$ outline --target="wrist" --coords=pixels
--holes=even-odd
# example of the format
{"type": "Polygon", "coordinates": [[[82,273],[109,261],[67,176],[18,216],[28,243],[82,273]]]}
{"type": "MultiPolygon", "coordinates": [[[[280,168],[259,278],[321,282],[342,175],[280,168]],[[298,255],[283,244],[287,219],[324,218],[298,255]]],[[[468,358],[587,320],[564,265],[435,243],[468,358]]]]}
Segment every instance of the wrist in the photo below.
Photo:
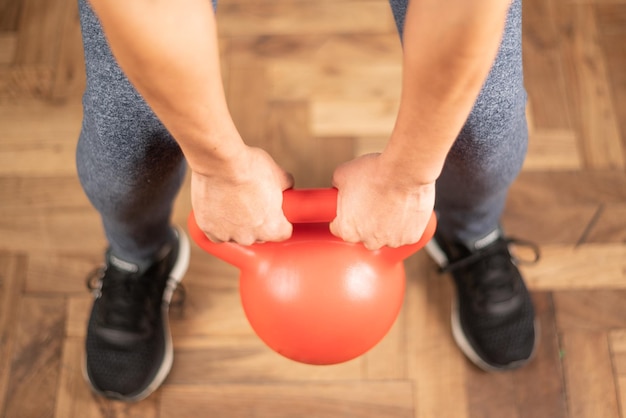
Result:
{"type": "Polygon", "coordinates": [[[447,149],[438,149],[431,146],[423,146],[417,138],[411,139],[392,137],[383,151],[380,156],[381,171],[394,180],[409,187],[413,186],[418,187],[425,185],[434,183],[441,173],[447,153],[447,149]]]}

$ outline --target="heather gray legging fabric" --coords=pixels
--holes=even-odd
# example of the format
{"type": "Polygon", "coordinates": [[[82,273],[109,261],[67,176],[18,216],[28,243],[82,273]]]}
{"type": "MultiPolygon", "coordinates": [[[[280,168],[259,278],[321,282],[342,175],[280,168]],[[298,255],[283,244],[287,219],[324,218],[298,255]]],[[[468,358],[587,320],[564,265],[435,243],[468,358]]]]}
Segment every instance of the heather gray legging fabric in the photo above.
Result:
{"type": "MultiPolygon", "coordinates": [[[[126,78],[111,54],[98,21],[86,0],[78,0],[86,63],[87,83],[83,99],[84,113],[82,128],[77,148],[77,165],[80,181],[87,195],[101,216],[107,238],[115,255],[129,261],[142,261],[151,257],[171,236],[169,225],[173,201],[184,178],[186,165],[180,149],[174,140],[126,78]]],[[[515,0],[511,6],[505,34],[496,62],[468,119],[449,155],[437,186],[436,208],[439,215],[439,229],[445,236],[474,241],[490,232],[498,225],[509,186],[519,172],[526,152],[527,134],[525,115],[526,94],[523,85],[521,46],[521,0],[515,0]]],[[[401,34],[407,0],[389,0],[401,34]]]]}

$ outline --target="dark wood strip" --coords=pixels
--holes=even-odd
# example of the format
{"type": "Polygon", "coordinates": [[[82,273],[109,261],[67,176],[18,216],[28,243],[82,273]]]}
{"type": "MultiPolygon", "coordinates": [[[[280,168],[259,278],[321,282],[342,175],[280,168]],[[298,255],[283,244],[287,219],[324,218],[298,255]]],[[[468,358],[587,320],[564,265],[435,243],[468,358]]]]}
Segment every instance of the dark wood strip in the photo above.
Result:
{"type": "Polygon", "coordinates": [[[55,408],[56,396],[59,379],[65,323],[65,313],[66,307],[64,298],[32,297],[24,297],[22,300],[15,343],[11,360],[11,368],[7,392],[5,412],[7,417],[53,417],[55,408]]]}

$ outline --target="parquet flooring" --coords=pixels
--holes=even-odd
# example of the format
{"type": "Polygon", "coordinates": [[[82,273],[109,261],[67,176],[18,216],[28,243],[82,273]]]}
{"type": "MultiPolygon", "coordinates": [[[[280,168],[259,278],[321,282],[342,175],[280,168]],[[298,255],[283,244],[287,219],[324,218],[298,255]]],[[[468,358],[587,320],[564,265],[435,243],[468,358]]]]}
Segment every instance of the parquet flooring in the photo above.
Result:
{"type": "MultiPolygon", "coordinates": [[[[524,51],[526,81],[529,97],[530,151],[522,173],[511,191],[503,223],[510,234],[533,240],[542,246],[542,262],[523,268],[534,297],[541,324],[541,342],[536,359],[526,368],[513,372],[490,374],[477,370],[459,353],[450,336],[449,311],[452,288],[422,252],[407,260],[407,292],[402,312],[388,336],[368,354],[344,364],[322,368],[297,364],[274,354],[255,337],[239,305],[236,270],[194,248],[186,283],[188,298],[185,308],[171,312],[176,355],[174,369],[162,388],[142,403],[124,404],[93,397],[81,377],[82,348],[90,296],[84,285],[85,275],[100,261],[105,244],[98,217],[82,193],[74,170],[74,149],[81,118],[80,95],[85,82],[75,0],[0,0],[0,416],[7,418],[174,418],[218,417],[239,418],[336,417],[383,418],[626,418],[626,2],[622,0],[524,0],[524,51]]],[[[400,44],[385,0],[222,0],[218,13],[225,86],[233,116],[246,142],[266,148],[282,166],[294,173],[299,187],[328,186],[334,166],[357,155],[381,149],[392,127],[399,96],[400,44]]],[[[188,182],[176,202],[175,221],[183,224],[190,208],[188,182]]]]}

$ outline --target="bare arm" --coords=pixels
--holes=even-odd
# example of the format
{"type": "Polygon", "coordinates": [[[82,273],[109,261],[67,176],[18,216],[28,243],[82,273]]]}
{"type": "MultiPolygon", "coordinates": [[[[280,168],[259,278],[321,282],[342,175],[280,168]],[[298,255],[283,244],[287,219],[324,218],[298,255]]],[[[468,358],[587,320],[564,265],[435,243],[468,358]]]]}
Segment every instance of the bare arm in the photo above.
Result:
{"type": "Polygon", "coordinates": [[[509,2],[505,0],[411,0],[407,11],[403,46],[403,69],[402,92],[399,111],[391,137],[381,155],[360,158],[339,167],[335,173],[334,182],[340,191],[338,216],[331,226],[332,232],[349,241],[364,241],[369,248],[378,248],[384,245],[396,246],[415,242],[420,238],[434,205],[434,183],[441,171],[447,154],[469,114],[496,55],[504,28],[509,2]]]}
{"type": "Polygon", "coordinates": [[[232,240],[246,244],[259,240],[279,240],[290,236],[291,227],[281,212],[282,190],[291,186],[292,181],[289,175],[280,169],[266,153],[246,146],[235,127],[227,107],[221,79],[215,19],[210,0],[91,0],[92,6],[100,19],[113,53],[127,76],[178,142],[192,170],[192,201],[199,226],[214,240],[232,240]]]}

